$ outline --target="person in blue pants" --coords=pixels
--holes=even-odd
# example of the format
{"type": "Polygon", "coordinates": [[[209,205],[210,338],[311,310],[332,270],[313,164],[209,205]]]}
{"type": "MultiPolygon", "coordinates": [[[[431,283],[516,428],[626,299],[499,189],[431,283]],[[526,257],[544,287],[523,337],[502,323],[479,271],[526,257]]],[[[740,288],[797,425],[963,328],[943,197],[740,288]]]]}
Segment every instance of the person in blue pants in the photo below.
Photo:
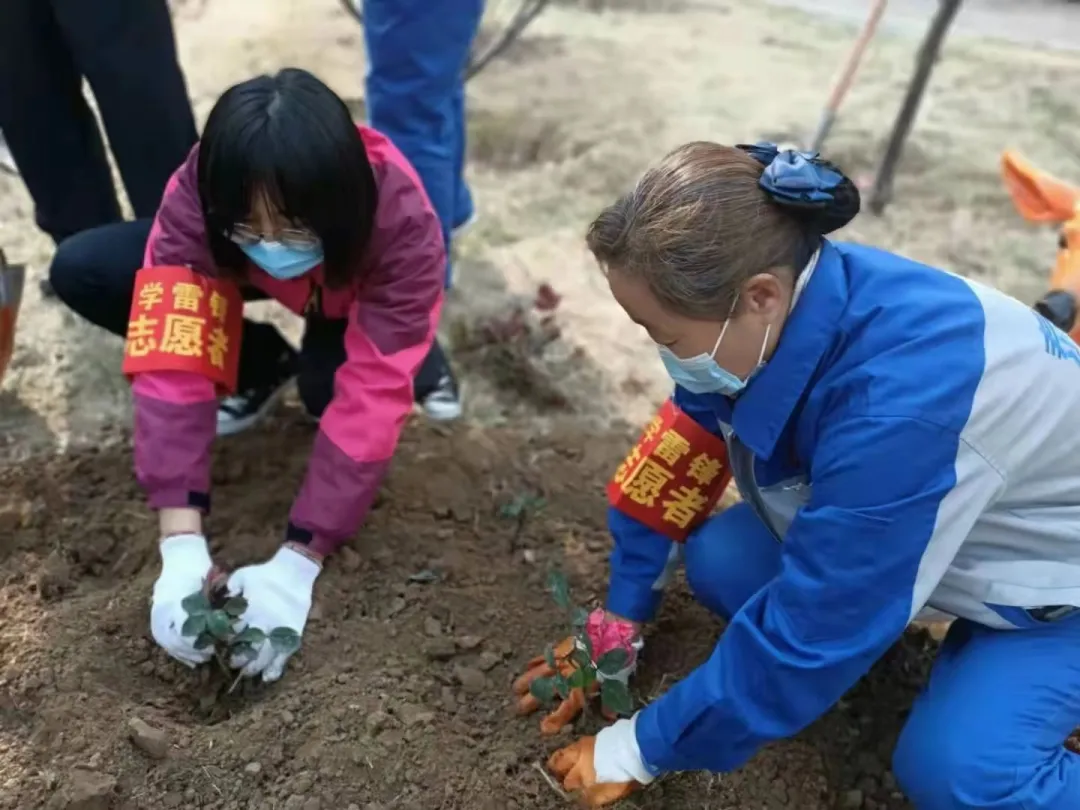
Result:
{"type": "MultiPolygon", "coordinates": [[[[648,332],[676,389],[609,484],[609,525],[614,541],[606,606],[587,617],[588,648],[606,676],[626,682],[637,663],[643,625],[654,617],[673,567],[682,559],[691,591],[728,623],[708,660],[643,709],[555,752],[547,764],[567,789],[581,789],[587,806],[604,806],[675,770],[737,770],[767,743],[795,735],[835,704],[918,618],[955,618],[898,741],[892,767],[898,783],[918,810],[1075,810],[1080,807],[1080,756],[1064,746],[1080,717],[1080,351],[1067,335],[1023,303],[980,283],[880,250],[824,238],[858,214],[859,193],[838,168],[817,156],[761,144],[732,147],[698,141],[674,151],[593,222],[586,239],[622,309],[648,332]],[[711,509],[732,474],[743,502],[714,516],[711,509]]],[[[539,707],[538,679],[559,672],[581,687],[541,722],[543,732],[557,733],[586,702],[586,685],[572,640],[556,648],[556,662],[535,659],[515,685],[523,713],[539,707]]]]}
{"type": "MultiPolygon", "coordinates": [[[[452,232],[471,221],[475,213],[471,194],[463,175],[466,145],[464,72],[472,43],[483,15],[483,0],[365,0],[363,10],[365,37],[369,67],[366,82],[366,102],[370,125],[387,135],[417,170],[442,226],[448,257],[452,232]]],[[[417,387],[433,391],[424,399],[425,410],[434,418],[453,419],[461,412],[458,387],[443,351],[435,346],[417,376],[417,387]]],[[[451,286],[453,270],[448,259],[446,285],[451,286]]]]}

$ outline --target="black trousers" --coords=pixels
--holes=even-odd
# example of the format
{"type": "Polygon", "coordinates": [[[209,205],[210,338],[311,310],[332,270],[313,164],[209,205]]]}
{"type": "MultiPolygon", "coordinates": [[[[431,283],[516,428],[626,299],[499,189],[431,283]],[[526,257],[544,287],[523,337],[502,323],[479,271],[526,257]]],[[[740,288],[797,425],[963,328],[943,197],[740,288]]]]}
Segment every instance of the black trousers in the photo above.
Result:
{"type": "Polygon", "coordinates": [[[122,219],[100,131],[81,90],[85,78],[92,89],[129,198],[137,217],[151,217],[159,204],[168,179],[197,140],[197,130],[177,55],[171,18],[165,0],[0,0],[0,127],[33,200],[37,224],[57,242],[79,231],[122,219]]]}
{"type": "MultiPolygon", "coordinates": [[[[50,269],[50,281],[58,297],[70,308],[86,320],[120,337],[126,334],[136,274],[141,267],[152,223],[152,218],[108,225],[78,233],[59,244],[50,269]]],[[[275,326],[244,319],[237,385],[239,393],[281,380],[284,365],[290,365],[289,373],[295,374],[300,398],[310,414],[320,416],[333,397],[335,372],[346,359],[344,340],[347,320],[307,315],[300,351],[296,352],[275,326]]],[[[416,401],[422,401],[439,383],[448,366],[441,347],[436,342],[413,383],[416,401]]],[[[245,300],[263,300],[269,296],[251,287],[243,289],[245,300]]]]}

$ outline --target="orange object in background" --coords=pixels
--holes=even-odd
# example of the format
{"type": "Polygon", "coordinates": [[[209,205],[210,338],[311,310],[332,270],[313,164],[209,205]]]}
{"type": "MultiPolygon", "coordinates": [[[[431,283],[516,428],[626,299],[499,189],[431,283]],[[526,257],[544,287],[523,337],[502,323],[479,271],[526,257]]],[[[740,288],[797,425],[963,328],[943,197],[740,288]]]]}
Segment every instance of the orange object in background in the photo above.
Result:
{"type": "Polygon", "coordinates": [[[13,354],[16,328],[25,280],[25,267],[21,265],[9,265],[2,250],[0,252],[0,383],[2,381],[13,354]]]}
{"type": "Polygon", "coordinates": [[[1078,306],[1080,299],[1080,187],[1074,186],[1039,169],[1012,150],[1005,150],[1001,159],[1003,178],[1010,195],[1019,213],[1030,222],[1060,225],[1059,249],[1049,281],[1049,290],[1034,305],[1033,309],[1071,336],[1074,341],[1080,343],[1080,326],[1077,322],[1078,306]]]}

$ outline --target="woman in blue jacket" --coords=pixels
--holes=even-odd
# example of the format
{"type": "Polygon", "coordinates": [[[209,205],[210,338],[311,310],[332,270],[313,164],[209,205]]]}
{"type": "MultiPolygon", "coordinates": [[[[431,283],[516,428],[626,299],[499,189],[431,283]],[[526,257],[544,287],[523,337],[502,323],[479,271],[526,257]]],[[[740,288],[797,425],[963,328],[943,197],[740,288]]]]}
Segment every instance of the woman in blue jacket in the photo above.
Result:
{"type": "MultiPolygon", "coordinates": [[[[737,769],[768,742],[796,734],[831,707],[920,615],[956,617],[895,750],[894,776],[919,810],[1074,810],[1080,806],[1080,758],[1062,745],[1080,717],[1080,350],[1061,332],[1017,300],[986,286],[882,251],[823,239],[858,213],[858,192],[842,173],[816,156],[756,146],[691,143],[671,153],[592,223],[587,240],[620,304],[651,336],[673,380],[683,426],[672,439],[671,412],[651,426],[609,488],[614,549],[607,603],[587,623],[594,656],[621,645],[630,653],[623,679],[634,669],[641,625],[654,617],[673,564],[682,556],[689,585],[700,601],[729,621],[710,658],[669,691],[632,716],[555,753],[549,764],[570,788],[584,788],[586,801],[599,807],[668,771],[737,769]],[[725,477],[696,460],[679,469],[673,461],[725,456],[744,502],[713,517],[708,512],[725,477]]],[[[522,712],[536,708],[528,684],[551,668],[536,662],[517,684],[522,712]]],[[[585,698],[579,693],[543,721],[549,733],[568,721],[585,698]]]]}

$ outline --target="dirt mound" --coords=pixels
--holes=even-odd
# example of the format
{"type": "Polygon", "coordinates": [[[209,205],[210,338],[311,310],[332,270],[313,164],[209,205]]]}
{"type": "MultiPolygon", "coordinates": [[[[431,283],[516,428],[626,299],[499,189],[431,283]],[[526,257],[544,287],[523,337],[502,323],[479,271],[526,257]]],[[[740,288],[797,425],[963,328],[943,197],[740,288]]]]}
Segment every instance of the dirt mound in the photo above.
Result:
{"type": "MultiPolygon", "coordinates": [[[[566,433],[541,439],[519,431],[409,430],[395,468],[362,536],[331,561],[321,579],[303,649],[280,684],[253,688],[227,705],[206,704],[208,673],[191,673],[164,657],[148,637],[147,600],[157,567],[154,525],[131,478],[128,447],[90,451],[21,469],[0,469],[0,611],[0,808],[196,808],[219,810],[390,808],[556,808],[564,804],[535,768],[554,744],[539,739],[536,718],[518,719],[510,712],[509,683],[524,661],[564,629],[543,588],[550,566],[567,571],[579,602],[602,595],[608,549],[601,485],[625,447],[625,437],[566,433]]],[[[736,775],[667,777],[630,806],[692,807],[755,808],[905,807],[887,771],[888,754],[909,701],[926,668],[926,644],[912,636],[843,705],[798,741],[774,746],[736,775]]],[[[215,509],[209,525],[221,560],[232,566],[263,557],[275,548],[312,439],[312,429],[290,414],[255,433],[222,444],[215,462],[215,509]]],[[[689,600],[680,583],[649,639],[647,664],[636,686],[639,699],[648,700],[708,655],[720,624],[689,600]]]]}

